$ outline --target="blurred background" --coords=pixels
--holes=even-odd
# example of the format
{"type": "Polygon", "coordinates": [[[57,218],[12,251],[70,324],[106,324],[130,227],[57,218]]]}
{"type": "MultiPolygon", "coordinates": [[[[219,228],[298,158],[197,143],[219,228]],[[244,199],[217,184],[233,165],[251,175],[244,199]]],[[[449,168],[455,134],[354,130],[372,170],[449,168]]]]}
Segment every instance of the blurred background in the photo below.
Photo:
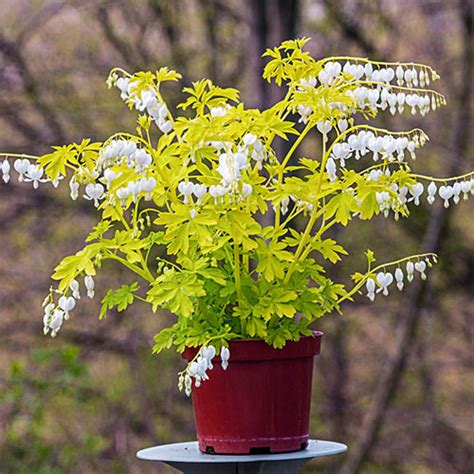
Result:
{"type": "MultiPolygon", "coordinates": [[[[267,107],[281,96],[280,89],[263,84],[261,52],[285,39],[305,35],[314,38],[308,48],[316,58],[332,55],[356,55],[390,61],[411,61],[431,64],[443,79],[433,85],[448,98],[448,106],[425,117],[380,117],[379,125],[400,130],[421,126],[431,138],[414,165],[417,171],[443,177],[472,171],[472,86],[473,26],[470,0],[65,0],[0,0],[0,151],[43,153],[51,146],[89,138],[104,141],[112,132],[134,130],[135,114],[128,111],[115,91],[108,91],[104,82],[113,65],[133,71],[167,65],[183,73],[182,86],[206,76],[223,86],[239,87],[247,107],[267,107]]],[[[140,473],[173,471],[135,460],[134,453],[143,446],[194,439],[192,403],[176,389],[176,373],[184,364],[172,351],[155,357],[151,352],[153,334],[173,320],[169,314],[153,314],[143,305],[98,322],[99,297],[127,277],[119,267],[107,266],[97,280],[98,299],[81,302],[57,339],[43,338],[41,301],[49,289],[51,271],[62,257],[79,249],[97,217],[92,206],[85,202],[71,203],[66,185],[57,193],[14,182],[0,186],[0,473],[140,473]]],[[[314,438],[339,440],[351,446],[347,455],[308,463],[304,473],[472,473],[474,469],[474,394],[473,359],[474,225],[472,201],[448,208],[427,205],[425,200],[408,221],[377,219],[339,229],[336,236],[353,255],[329,271],[346,283],[351,272],[364,267],[363,251],[371,247],[380,262],[423,251],[438,251],[441,262],[432,270],[426,283],[413,283],[408,290],[371,303],[362,295],[344,309],[344,316],[325,317],[315,325],[325,332],[322,355],[316,360],[311,432],[314,438]]],[[[309,140],[299,154],[318,158],[316,142],[309,140]]],[[[168,101],[177,103],[179,88],[169,88],[168,101]]]]}

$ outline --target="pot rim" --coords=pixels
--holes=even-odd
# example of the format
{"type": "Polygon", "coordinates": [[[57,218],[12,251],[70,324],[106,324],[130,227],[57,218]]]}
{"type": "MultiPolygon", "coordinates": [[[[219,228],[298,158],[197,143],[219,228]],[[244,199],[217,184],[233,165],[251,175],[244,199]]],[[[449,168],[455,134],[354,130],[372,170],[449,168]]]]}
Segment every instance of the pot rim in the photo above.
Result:
{"type": "MultiPolygon", "coordinates": [[[[237,361],[242,362],[254,362],[270,360],[278,360],[299,358],[312,357],[320,353],[321,338],[324,333],[320,331],[313,330],[312,335],[306,336],[302,336],[299,341],[288,341],[282,349],[276,349],[264,342],[263,339],[236,339],[229,341],[230,351],[230,363],[237,361]]],[[[193,359],[199,350],[199,347],[185,348],[182,354],[183,358],[189,361],[193,359]]],[[[220,362],[220,356],[216,355],[213,361],[220,362]]]]}
{"type": "MultiPolygon", "coordinates": [[[[311,338],[320,337],[324,335],[324,332],[317,330],[312,330],[312,335],[302,335],[299,341],[287,341],[287,345],[289,343],[297,343],[302,340],[307,338],[311,338]]],[[[252,342],[263,342],[265,341],[261,338],[240,338],[236,339],[229,340],[229,344],[235,343],[252,342]]],[[[275,349],[278,350],[284,349],[284,347],[280,349],[275,349]]]]}

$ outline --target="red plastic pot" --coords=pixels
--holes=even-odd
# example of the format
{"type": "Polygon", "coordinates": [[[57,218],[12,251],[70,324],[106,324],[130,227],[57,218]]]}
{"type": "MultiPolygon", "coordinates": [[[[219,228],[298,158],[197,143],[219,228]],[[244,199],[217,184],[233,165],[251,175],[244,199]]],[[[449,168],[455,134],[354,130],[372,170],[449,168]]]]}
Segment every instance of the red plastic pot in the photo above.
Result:
{"type": "MultiPolygon", "coordinates": [[[[299,342],[288,342],[283,349],[275,349],[260,340],[236,340],[230,342],[230,359],[228,368],[225,372],[221,367],[219,356],[213,360],[214,368],[208,372],[210,378],[198,388],[193,387],[192,395],[199,448],[203,452],[225,454],[272,453],[296,451],[306,448],[308,443],[313,365],[314,356],[320,353],[321,337],[323,333],[314,331],[313,336],[303,337],[299,342]]],[[[196,355],[198,348],[187,348],[182,356],[189,361],[196,355]]]]}

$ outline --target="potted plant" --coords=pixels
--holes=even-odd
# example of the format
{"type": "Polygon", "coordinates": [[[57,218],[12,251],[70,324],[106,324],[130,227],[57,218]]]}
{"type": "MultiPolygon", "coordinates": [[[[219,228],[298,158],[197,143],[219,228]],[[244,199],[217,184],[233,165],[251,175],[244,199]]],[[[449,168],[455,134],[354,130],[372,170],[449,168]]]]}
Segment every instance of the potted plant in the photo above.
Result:
{"type": "Polygon", "coordinates": [[[352,275],[353,285],[350,289],[328,277],[326,269],[348,254],[341,244],[326,236],[331,228],[357,220],[367,220],[379,215],[397,219],[409,216],[409,207],[440,198],[447,206],[469,196],[474,190],[473,174],[443,179],[412,173],[409,163],[428,139],[422,129],[394,132],[364,123],[384,111],[393,114],[407,112],[423,115],[446,103],[444,97],[428,87],[438,76],[431,67],[419,64],[384,63],[361,58],[342,57],[314,60],[303,48],[308,39],[297,39],[265,52],[268,61],[262,77],[285,88],[286,96],[267,110],[246,109],[236,89],[219,87],[204,79],[182,89],[186,99],[172,113],[162,94],[166,82],[180,80],[180,74],[165,67],[155,72],[141,72],[131,75],[120,69],[111,70],[108,87],[116,86],[127,105],[138,112],[136,134],[118,132],[102,143],[85,140],[76,144],[54,147],[52,152],[42,156],[5,154],[1,167],[4,182],[8,182],[12,174],[36,187],[68,180],[72,200],[81,196],[97,207],[100,217],[81,250],[61,260],[52,277],[57,283],[44,300],[44,333],[55,337],[85,289],[89,297],[94,297],[94,277],[106,260],[114,260],[130,270],[130,279],[122,287],[108,291],[102,300],[101,319],[112,307],[123,311],[136,300],[148,302],[153,312],[162,307],[177,316],[174,324],[155,335],[155,353],[174,346],[189,362],[178,378],[179,389],[193,395],[200,449],[220,453],[277,452],[303,449],[307,444],[313,358],[319,353],[321,334],[310,329],[313,322],[325,314],[340,312],[340,305],[364,290],[370,299],[396,285],[400,290],[418,274],[424,279],[427,267],[437,260],[434,254],[415,255],[376,265],[372,251],[366,251],[367,269],[352,275]],[[322,148],[307,158],[298,156],[298,147],[309,134],[318,134],[322,148]],[[284,157],[275,152],[275,139],[291,140],[284,157]],[[296,218],[306,223],[302,232],[292,226],[296,218]],[[273,221],[262,224],[261,216],[271,211],[273,221]]]}

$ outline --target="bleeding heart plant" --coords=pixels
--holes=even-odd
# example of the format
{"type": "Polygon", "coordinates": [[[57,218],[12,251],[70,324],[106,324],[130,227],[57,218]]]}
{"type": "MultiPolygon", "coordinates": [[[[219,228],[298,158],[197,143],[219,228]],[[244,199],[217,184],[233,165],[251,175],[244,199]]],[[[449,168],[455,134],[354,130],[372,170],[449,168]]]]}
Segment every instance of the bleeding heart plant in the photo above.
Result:
{"type": "Polygon", "coordinates": [[[52,278],[59,283],[45,299],[44,332],[55,336],[80,296],[79,277],[83,278],[88,297],[94,297],[94,275],[106,260],[116,261],[129,269],[134,278],[119,289],[109,291],[102,300],[101,318],[111,307],[123,311],[137,299],[149,303],[153,311],[163,307],[176,315],[176,322],[155,336],[155,352],[175,345],[179,352],[187,346],[204,346],[195,360],[181,373],[180,382],[190,393],[192,376],[200,384],[219,349],[226,367],[229,359],[228,341],[237,338],[260,338],[277,348],[310,333],[308,326],[323,315],[340,311],[341,302],[351,299],[365,285],[371,301],[379,291],[386,295],[395,278],[398,288],[403,290],[404,270],[410,282],[416,270],[425,279],[425,270],[437,257],[432,254],[416,255],[375,266],[373,252],[367,251],[367,269],[352,276],[355,286],[349,289],[327,277],[323,263],[336,264],[347,252],[340,244],[324,235],[335,225],[346,226],[352,219],[367,220],[379,214],[397,219],[409,216],[409,205],[419,205],[427,185],[427,202],[432,205],[437,193],[447,207],[474,192],[473,173],[451,178],[434,178],[412,173],[409,162],[429,139],[421,129],[394,132],[365,124],[360,118],[370,119],[382,112],[424,114],[446,103],[444,97],[428,87],[438,76],[430,67],[419,64],[384,63],[361,58],[340,57],[316,60],[302,50],[308,39],[297,39],[267,51],[264,56],[270,58],[262,76],[287,90],[284,98],[267,110],[246,109],[235,89],[218,87],[206,79],[184,88],[185,99],[172,114],[161,94],[165,82],[180,80],[180,74],[167,68],[133,74],[114,68],[107,85],[117,87],[128,106],[139,112],[136,134],[118,132],[102,143],[85,140],[77,144],[53,147],[53,152],[42,156],[5,154],[1,167],[4,182],[10,181],[11,159],[19,180],[38,185],[68,180],[73,200],[81,194],[98,208],[100,219],[79,252],[65,258],[56,268],[52,278]],[[313,130],[321,137],[322,150],[310,158],[297,157],[298,147],[313,130]],[[288,151],[281,157],[275,152],[275,137],[289,141],[288,151]],[[307,224],[301,233],[291,225],[298,216],[307,224]],[[262,225],[262,215],[272,212],[272,222],[262,225]]]}

